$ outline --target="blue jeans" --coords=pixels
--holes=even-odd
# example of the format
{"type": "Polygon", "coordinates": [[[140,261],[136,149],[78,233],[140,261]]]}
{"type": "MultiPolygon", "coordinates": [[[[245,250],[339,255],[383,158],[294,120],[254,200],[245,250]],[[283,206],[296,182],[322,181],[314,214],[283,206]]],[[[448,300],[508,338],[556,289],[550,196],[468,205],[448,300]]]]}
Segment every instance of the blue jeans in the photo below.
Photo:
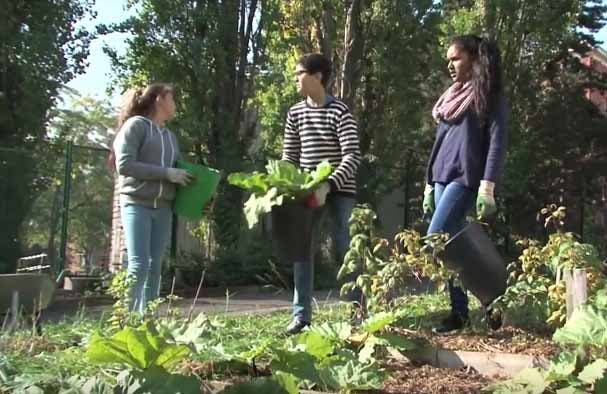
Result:
{"type": "Polygon", "coordinates": [[[130,275],[134,276],[135,282],[131,290],[131,310],[144,311],[148,302],[153,300],[159,296],[162,261],[170,239],[172,219],[172,210],[168,208],[152,208],[136,204],[121,204],[121,215],[128,257],[128,263],[127,270],[130,275]]]}
{"type": "MultiPolygon", "coordinates": [[[[435,211],[427,232],[428,234],[444,232],[452,236],[464,228],[466,213],[473,207],[474,203],[475,191],[457,183],[453,182],[446,185],[441,183],[435,183],[434,186],[435,211]]],[[[453,285],[453,281],[449,280],[449,292],[452,310],[464,317],[468,317],[468,297],[464,290],[460,287],[453,285]]]]}
{"type": "MultiPolygon", "coordinates": [[[[332,235],[335,246],[338,261],[341,266],[345,255],[349,248],[350,239],[349,230],[349,219],[356,202],[355,198],[336,194],[332,194],[327,197],[326,207],[319,222],[319,227],[327,213],[331,216],[334,225],[332,235]]],[[[293,268],[294,278],[293,316],[302,319],[307,322],[311,322],[314,267],[314,261],[308,262],[294,262],[293,268]]],[[[353,301],[362,302],[362,292],[358,289],[354,289],[347,297],[348,300],[353,301]]],[[[355,280],[359,273],[355,272],[345,277],[344,282],[355,280]]]]}
{"type": "MultiPolygon", "coordinates": [[[[349,249],[351,239],[349,229],[349,220],[356,202],[356,198],[342,195],[331,195],[327,200],[328,209],[333,222],[332,235],[335,247],[339,268],[343,263],[345,255],[349,249]]],[[[364,306],[365,302],[361,289],[357,287],[346,295],[347,301],[357,302],[364,306]]],[[[345,283],[355,281],[362,272],[356,271],[345,276],[339,284],[340,286],[345,283]]]]}

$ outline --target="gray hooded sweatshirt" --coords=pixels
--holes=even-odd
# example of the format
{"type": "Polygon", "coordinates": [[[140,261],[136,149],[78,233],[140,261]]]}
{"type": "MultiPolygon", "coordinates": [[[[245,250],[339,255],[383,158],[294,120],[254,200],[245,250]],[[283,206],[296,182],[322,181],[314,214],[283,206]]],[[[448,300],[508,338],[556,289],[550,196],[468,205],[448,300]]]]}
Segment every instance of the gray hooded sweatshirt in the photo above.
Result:
{"type": "Polygon", "coordinates": [[[113,145],[116,158],[116,168],[119,175],[119,184],[121,196],[121,204],[137,204],[155,208],[166,207],[171,207],[175,197],[176,185],[168,181],[167,168],[173,167],[180,154],[178,144],[175,135],[167,129],[156,126],[150,119],[140,116],[133,116],[124,123],[118,132],[113,145]]]}

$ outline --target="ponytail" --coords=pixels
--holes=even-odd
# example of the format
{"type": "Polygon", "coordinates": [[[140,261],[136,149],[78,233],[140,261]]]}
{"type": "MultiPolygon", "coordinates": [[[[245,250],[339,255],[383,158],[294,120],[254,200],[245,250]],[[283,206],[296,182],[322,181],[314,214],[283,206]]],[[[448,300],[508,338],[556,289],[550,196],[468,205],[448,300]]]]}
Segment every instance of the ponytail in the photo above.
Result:
{"type": "MultiPolygon", "coordinates": [[[[159,96],[163,96],[167,94],[174,94],[174,89],[172,85],[164,83],[154,83],[144,88],[132,88],[126,91],[122,98],[122,105],[118,116],[114,140],[125,122],[130,118],[137,115],[146,117],[150,117],[154,113],[156,101],[159,96]]],[[[107,164],[111,170],[115,171],[115,155],[112,141],[112,146],[110,146],[110,153],[108,157],[107,164]]]]}

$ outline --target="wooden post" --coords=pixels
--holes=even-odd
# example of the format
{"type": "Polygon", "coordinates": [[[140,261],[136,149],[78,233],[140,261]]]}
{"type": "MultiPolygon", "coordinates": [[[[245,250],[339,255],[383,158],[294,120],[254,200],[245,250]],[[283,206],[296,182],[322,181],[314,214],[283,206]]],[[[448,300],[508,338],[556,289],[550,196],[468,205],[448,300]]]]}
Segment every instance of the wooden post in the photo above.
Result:
{"type": "Polygon", "coordinates": [[[586,302],[587,298],[587,277],[585,269],[576,269],[572,270],[564,270],[563,275],[566,285],[566,298],[567,320],[569,320],[574,310],[578,307],[586,302]]]}

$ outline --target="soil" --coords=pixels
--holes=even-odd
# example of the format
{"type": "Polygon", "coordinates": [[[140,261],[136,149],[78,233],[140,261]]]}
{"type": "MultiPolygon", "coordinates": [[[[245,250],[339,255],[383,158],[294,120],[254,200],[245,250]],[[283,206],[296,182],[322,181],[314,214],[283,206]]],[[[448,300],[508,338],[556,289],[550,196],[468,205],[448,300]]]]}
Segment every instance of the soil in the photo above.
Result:
{"type": "Polygon", "coordinates": [[[524,354],[534,356],[542,356],[548,359],[553,357],[559,350],[552,341],[550,336],[546,335],[540,335],[526,331],[522,329],[508,326],[494,332],[478,333],[464,331],[457,335],[444,336],[434,335],[430,332],[418,333],[421,337],[437,347],[450,350],[473,351],[486,352],[524,354]]]}
{"type": "Polygon", "coordinates": [[[412,394],[463,394],[480,393],[481,389],[492,383],[492,379],[483,376],[479,374],[473,369],[442,369],[436,368],[426,365],[422,365],[411,363],[391,363],[386,367],[392,376],[384,382],[384,389],[380,393],[391,394],[401,393],[412,394]]]}

